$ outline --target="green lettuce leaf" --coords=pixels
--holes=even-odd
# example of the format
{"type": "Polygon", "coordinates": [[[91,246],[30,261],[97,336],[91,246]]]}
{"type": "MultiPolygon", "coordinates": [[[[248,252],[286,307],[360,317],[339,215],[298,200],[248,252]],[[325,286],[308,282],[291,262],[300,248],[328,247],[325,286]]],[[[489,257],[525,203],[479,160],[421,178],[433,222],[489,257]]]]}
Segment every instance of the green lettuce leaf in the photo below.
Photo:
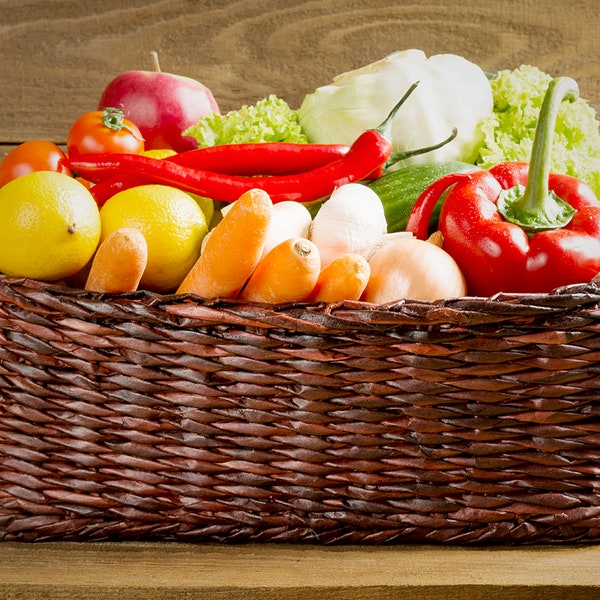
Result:
{"type": "Polygon", "coordinates": [[[224,144],[241,143],[276,142],[283,142],[306,143],[307,139],[299,123],[297,113],[283,100],[274,95],[270,95],[253,105],[244,105],[240,109],[224,114],[212,114],[200,119],[197,124],[190,127],[183,133],[196,139],[199,147],[204,147],[224,144]]]}
{"type": "MultiPolygon", "coordinates": [[[[529,162],[537,119],[546,89],[552,77],[534,66],[524,65],[514,70],[503,70],[490,80],[494,99],[494,113],[483,119],[480,125],[484,138],[476,163],[483,168],[488,168],[500,162],[515,160],[529,162]]],[[[570,175],[584,180],[600,198],[600,125],[595,110],[581,97],[573,102],[564,102],[559,112],[553,142],[551,167],[553,171],[570,175]]]]}

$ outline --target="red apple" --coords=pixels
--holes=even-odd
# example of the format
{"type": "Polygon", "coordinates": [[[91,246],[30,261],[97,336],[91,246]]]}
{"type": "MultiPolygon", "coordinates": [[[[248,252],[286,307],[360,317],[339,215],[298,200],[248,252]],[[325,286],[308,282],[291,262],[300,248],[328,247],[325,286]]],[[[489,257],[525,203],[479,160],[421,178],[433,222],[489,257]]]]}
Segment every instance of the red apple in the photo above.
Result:
{"type": "Polygon", "coordinates": [[[153,52],[156,71],[134,70],[123,72],[110,82],[102,94],[99,104],[99,109],[110,107],[122,108],[127,117],[137,125],[144,137],[146,149],[168,148],[179,152],[195,148],[197,144],[193,138],[181,134],[190,126],[196,124],[201,117],[214,113],[219,113],[219,108],[211,91],[201,83],[191,78],[161,71],[158,65],[157,54],[153,52]]]}

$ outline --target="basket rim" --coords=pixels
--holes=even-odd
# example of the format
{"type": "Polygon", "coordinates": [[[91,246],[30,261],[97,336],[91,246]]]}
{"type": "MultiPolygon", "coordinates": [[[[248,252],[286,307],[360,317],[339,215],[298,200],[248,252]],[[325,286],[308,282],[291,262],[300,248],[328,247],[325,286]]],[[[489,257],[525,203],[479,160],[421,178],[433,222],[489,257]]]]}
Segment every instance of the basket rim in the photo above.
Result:
{"type": "Polygon", "coordinates": [[[100,320],[104,318],[132,321],[168,321],[178,326],[231,324],[270,329],[278,328],[315,333],[322,331],[355,329],[378,330],[402,326],[440,325],[459,326],[505,324],[512,321],[554,319],[558,316],[575,315],[589,321],[600,319],[600,276],[588,283],[564,286],[547,293],[500,293],[488,298],[469,296],[432,301],[404,299],[381,305],[360,301],[345,301],[333,303],[307,303],[263,304],[223,298],[208,299],[192,294],[161,294],[145,291],[117,294],[91,292],[61,284],[50,284],[27,278],[15,278],[0,274],[0,306],[16,315],[37,312],[57,318],[68,315],[83,319],[100,320]]]}

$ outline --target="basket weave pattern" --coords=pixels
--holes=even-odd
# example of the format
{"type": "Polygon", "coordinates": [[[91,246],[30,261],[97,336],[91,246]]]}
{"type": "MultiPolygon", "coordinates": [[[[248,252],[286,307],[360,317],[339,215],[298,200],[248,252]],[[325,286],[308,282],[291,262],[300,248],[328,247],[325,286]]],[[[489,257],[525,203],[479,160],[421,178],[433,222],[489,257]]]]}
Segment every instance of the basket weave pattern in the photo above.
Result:
{"type": "Polygon", "coordinates": [[[0,276],[0,540],[91,540],[268,541],[321,543],[558,543],[600,540],[600,289],[594,284],[569,287],[551,294],[480,299],[466,298],[436,303],[406,301],[382,307],[361,304],[265,306],[138,293],[115,298],[0,276]]]}

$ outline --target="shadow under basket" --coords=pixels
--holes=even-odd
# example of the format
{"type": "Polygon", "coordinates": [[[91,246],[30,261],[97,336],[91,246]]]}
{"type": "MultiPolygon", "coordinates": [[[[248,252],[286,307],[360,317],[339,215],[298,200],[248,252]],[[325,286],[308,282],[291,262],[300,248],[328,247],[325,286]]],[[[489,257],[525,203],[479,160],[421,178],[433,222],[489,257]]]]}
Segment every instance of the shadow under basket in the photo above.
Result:
{"type": "Polygon", "coordinates": [[[571,286],[543,295],[502,295],[492,299],[466,298],[434,303],[407,301],[385,306],[354,303],[272,306],[140,293],[110,297],[27,280],[0,277],[0,540],[9,541],[175,540],[179,541],[349,543],[377,544],[407,542],[467,544],[583,543],[600,540],[600,288],[595,284],[571,286]]]}

